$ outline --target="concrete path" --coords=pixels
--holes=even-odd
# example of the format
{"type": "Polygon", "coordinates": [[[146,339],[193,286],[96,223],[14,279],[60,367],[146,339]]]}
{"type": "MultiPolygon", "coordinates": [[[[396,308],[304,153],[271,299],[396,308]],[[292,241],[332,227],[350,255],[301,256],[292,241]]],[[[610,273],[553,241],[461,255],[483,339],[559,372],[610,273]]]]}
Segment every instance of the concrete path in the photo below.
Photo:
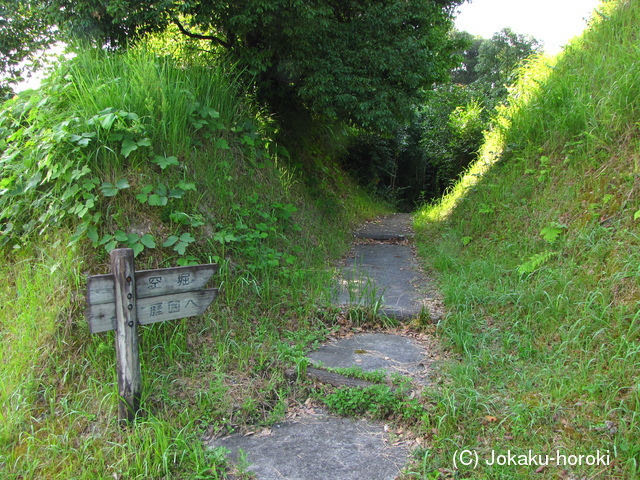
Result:
{"type": "Polygon", "coordinates": [[[401,320],[406,320],[423,315],[435,320],[439,319],[439,313],[434,308],[434,296],[428,292],[429,282],[417,263],[413,247],[409,242],[413,235],[410,214],[393,214],[366,224],[354,234],[357,240],[351,253],[343,262],[340,276],[333,301],[339,306],[361,306],[374,308],[377,313],[401,320]]]}
{"type": "Polygon", "coordinates": [[[359,419],[343,418],[319,412],[299,417],[295,420],[279,423],[264,431],[248,436],[234,435],[214,441],[212,447],[226,447],[230,452],[230,459],[242,465],[241,456],[245,454],[246,470],[254,474],[257,480],[393,480],[406,464],[408,452],[406,445],[390,445],[383,424],[359,419]]]}
{"type": "MultiPolygon", "coordinates": [[[[287,414],[287,420],[249,435],[237,434],[212,441],[208,446],[227,448],[231,461],[241,465],[258,480],[395,480],[409,461],[410,450],[407,444],[391,437],[384,423],[369,420],[344,418],[329,414],[320,407],[304,409],[304,413],[287,414]]],[[[343,264],[335,299],[337,304],[346,308],[361,305],[377,307],[377,313],[400,319],[409,319],[419,315],[428,315],[431,319],[439,317],[438,303],[428,291],[429,281],[420,271],[409,240],[412,236],[410,215],[397,213],[366,224],[354,234],[357,242],[351,255],[343,264]]],[[[365,371],[382,370],[390,374],[406,376],[418,389],[429,382],[430,366],[435,355],[427,337],[418,335],[410,336],[386,333],[360,333],[332,339],[316,351],[308,354],[310,364],[323,368],[337,368],[358,367],[365,371]]]]}
{"type": "Polygon", "coordinates": [[[380,333],[364,333],[345,338],[331,342],[312,352],[308,356],[313,365],[334,368],[346,368],[357,366],[364,371],[370,372],[382,370],[390,375],[399,374],[410,378],[417,383],[424,384],[428,383],[429,365],[429,360],[425,355],[425,347],[411,338],[399,335],[380,333]]]}

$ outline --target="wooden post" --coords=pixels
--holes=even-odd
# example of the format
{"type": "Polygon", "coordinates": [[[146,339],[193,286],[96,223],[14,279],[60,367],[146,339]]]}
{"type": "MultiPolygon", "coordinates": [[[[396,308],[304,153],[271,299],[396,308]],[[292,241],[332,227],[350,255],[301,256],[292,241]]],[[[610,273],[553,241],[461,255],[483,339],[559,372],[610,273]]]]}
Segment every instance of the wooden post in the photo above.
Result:
{"type": "Polygon", "coordinates": [[[141,393],[141,374],[139,357],[138,328],[134,260],[134,253],[132,249],[115,249],[110,252],[111,270],[114,279],[115,289],[116,324],[115,337],[117,365],[118,388],[120,399],[118,411],[120,424],[133,421],[139,409],[141,393]]]}

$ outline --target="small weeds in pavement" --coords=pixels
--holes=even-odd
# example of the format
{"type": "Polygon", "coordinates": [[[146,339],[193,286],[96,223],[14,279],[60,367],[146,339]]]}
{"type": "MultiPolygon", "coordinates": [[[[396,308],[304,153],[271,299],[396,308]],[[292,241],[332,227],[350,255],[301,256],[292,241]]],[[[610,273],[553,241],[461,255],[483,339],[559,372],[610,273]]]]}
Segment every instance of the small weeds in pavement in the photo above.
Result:
{"type": "Polygon", "coordinates": [[[427,408],[416,398],[408,398],[403,389],[394,389],[386,385],[373,385],[364,388],[350,387],[341,387],[329,392],[323,392],[320,398],[334,414],[346,416],[360,416],[365,415],[378,420],[392,420],[407,425],[422,421],[427,414],[427,408]]]}
{"type": "MultiPolygon", "coordinates": [[[[342,375],[367,381],[375,383],[380,383],[384,382],[387,378],[387,374],[382,370],[378,370],[370,372],[369,371],[365,371],[358,367],[350,367],[346,368],[330,368],[326,370],[337,373],[342,375]]],[[[356,351],[353,353],[366,353],[366,351],[356,351]]]]}
{"type": "Polygon", "coordinates": [[[369,414],[376,418],[385,418],[395,413],[398,407],[398,399],[389,387],[385,385],[377,385],[364,388],[339,388],[323,397],[325,404],[334,412],[340,415],[349,416],[356,416],[369,414]]]}

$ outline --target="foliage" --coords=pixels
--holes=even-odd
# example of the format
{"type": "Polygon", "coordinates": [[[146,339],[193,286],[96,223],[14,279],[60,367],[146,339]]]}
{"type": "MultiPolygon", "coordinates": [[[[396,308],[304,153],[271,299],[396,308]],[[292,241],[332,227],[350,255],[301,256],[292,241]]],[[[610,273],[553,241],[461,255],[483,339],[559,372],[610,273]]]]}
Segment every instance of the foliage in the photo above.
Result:
{"type": "Polygon", "coordinates": [[[399,406],[399,398],[387,385],[376,385],[364,388],[340,388],[322,398],[330,409],[340,415],[351,416],[356,416],[368,413],[372,414],[375,418],[385,418],[397,411],[399,406]]]}
{"type": "MultiPolygon", "coordinates": [[[[497,452],[549,452],[561,445],[565,452],[578,455],[610,450],[611,462],[607,465],[547,466],[540,475],[609,478],[636,478],[640,472],[639,425],[639,288],[640,234],[635,216],[638,203],[638,130],[640,98],[636,80],[640,72],[637,41],[640,12],[638,0],[602,3],[588,30],[556,59],[539,58],[523,69],[493,129],[486,137],[479,159],[443,200],[419,212],[417,221],[419,250],[428,266],[436,269],[450,314],[437,326],[442,339],[459,355],[449,365],[441,386],[432,390],[434,410],[424,431],[431,440],[411,478],[426,478],[450,467],[453,452],[476,448],[482,459],[482,444],[497,452]]],[[[481,460],[477,469],[460,467],[457,473],[460,477],[497,478],[531,478],[533,468],[520,466],[489,467],[481,460]]]]}
{"type": "Polygon", "coordinates": [[[16,83],[23,75],[38,68],[37,56],[39,52],[53,42],[53,33],[51,27],[46,21],[45,6],[43,2],[8,0],[4,0],[0,5],[0,100],[10,92],[12,84],[16,83]],[[24,61],[27,65],[21,66],[24,61]]]}
{"type": "MultiPolygon", "coordinates": [[[[132,248],[136,256],[159,249],[167,249],[180,257],[177,263],[182,265],[194,262],[197,246],[203,244],[203,227],[216,229],[208,245],[218,247],[220,255],[210,254],[213,261],[221,261],[230,253],[246,258],[246,268],[255,274],[279,266],[283,271],[295,261],[293,254],[282,252],[279,239],[287,229],[300,230],[291,217],[298,210],[290,203],[265,204],[254,194],[245,203],[229,197],[230,211],[214,220],[202,214],[188,198],[198,196],[203,183],[185,180],[184,175],[190,160],[184,147],[209,144],[214,157],[223,158],[232,154],[232,148],[252,162],[263,162],[270,159],[267,144],[253,123],[245,117],[235,125],[224,124],[231,119],[213,108],[217,97],[198,98],[198,85],[187,86],[190,81],[201,80],[211,88],[214,77],[209,69],[198,80],[196,67],[188,77],[168,58],[145,57],[144,53],[132,51],[115,60],[121,76],[107,81],[79,68],[94,53],[88,52],[64,64],[41,90],[22,94],[8,103],[0,114],[0,126],[3,136],[0,160],[2,176],[0,195],[0,247],[20,248],[30,243],[36,235],[47,235],[61,227],[76,228],[71,242],[84,241],[108,252],[117,247],[132,248]],[[162,102],[156,112],[152,96],[141,97],[140,114],[123,109],[120,103],[91,114],[97,106],[92,98],[96,91],[101,91],[103,101],[110,97],[116,101],[121,95],[108,95],[115,81],[129,90],[131,86],[119,80],[123,77],[141,75],[149,65],[153,66],[145,80],[147,89],[156,83],[161,91],[162,102]],[[72,100],[79,94],[90,99],[87,106],[80,106],[72,100]],[[132,206],[139,211],[137,217],[121,213],[132,206]],[[159,219],[163,224],[149,228],[149,218],[159,219]],[[170,97],[173,89],[181,85],[177,97],[170,97]],[[160,154],[169,147],[174,155],[160,154]],[[166,103],[170,99],[174,108],[170,112],[166,103]],[[74,112],[67,111],[70,104],[77,108],[74,112]],[[140,62],[133,68],[127,61],[140,62]]],[[[99,63],[114,62],[113,56],[98,55],[99,63]]],[[[231,164],[225,160],[219,162],[219,169],[230,170],[231,164]]],[[[232,195],[221,189],[219,196],[232,195]]]]}
{"type": "Polygon", "coordinates": [[[420,204],[437,198],[451,186],[474,159],[483,139],[483,131],[488,128],[494,113],[494,108],[506,100],[507,88],[516,78],[519,64],[541,48],[539,43],[531,37],[505,29],[488,39],[474,37],[466,32],[454,32],[453,40],[464,47],[458,51],[463,62],[451,70],[452,82],[440,83],[425,91],[421,102],[417,104],[408,123],[385,135],[361,134],[352,143],[348,151],[345,164],[363,183],[395,203],[398,208],[409,210],[420,204]]]}
{"type": "Polygon", "coordinates": [[[457,52],[460,57],[460,63],[453,70],[451,76],[452,83],[456,84],[469,85],[473,83],[478,78],[478,74],[476,70],[480,48],[488,40],[479,36],[475,36],[465,31],[456,31],[453,32],[453,36],[462,44],[462,48],[457,52]]]}
{"type": "Polygon", "coordinates": [[[490,116],[471,90],[463,86],[448,85],[435,88],[427,93],[424,104],[416,109],[410,125],[397,129],[393,137],[377,135],[360,135],[353,140],[345,160],[345,166],[363,183],[395,203],[399,209],[411,210],[418,204],[438,197],[449,187],[472,161],[482,141],[483,133],[490,116]]]}
{"type": "Polygon", "coordinates": [[[349,181],[326,152],[310,153],[305,178],[280,159],[285,151],[270,139],[271,123],[238,92],[232,75],[217,65],[203,65],[192,57],[168,58],[162,53],[172,50],[157,39],[116,55],[91,48],[61,66],[40,91],[22,93],[2,106],[2,210],[14,208],[16,215],[2,220],[6,243],[0,250],[0,272],[6,280],[0,287],[0,417],[0,478],[29,478],[193,478],[222,479],[234,474],[222,451],[207,449],[206,440],[250,423],[270,424],[283,418],[289,398],[309,397],[305,390],[286,381],[282,372],[327,334],[333,316],[325,308],[332,283],[325,261],[344,252],[353,223],[376,214],[382,208],[349,181]],[[212,281],[222,292],[204,316],[143,326],[140,331],[140,348],[143,365],[143,408],[132,429],[123,429],[118,425],[113,333],[90,335],[84,313],[87,274],[107,273],[105,250],[117,245],[137,249],[136,269],[218,261],[220,269],[212,281]],[[83,226],[85,213],[97,222],[83,226]]]}
{"type": "Polygon", "coordinates": [[[429,100],[419,112],[418,119],[421,131],[420,144],[424,151],[427,173],[421,186],[421,191],[428,192],[428,200],[440,196],[458,177],[475,157],[482,140],[483,132],[486,128],[489,117],[488,111],[483,107],[480,100],[470,89],[460,86],[442,87],[432,90],[429,100]]]}
{"type": "Polygon", "coordinates": [[[216,0],[185,2],[162,1],[150,3],[137,0],[100,2],[86,0],[70,1],[51,1],[52,15],[58,26],[72,36],[83,34],[116,48],[149,32],[167,29],[169,24],[176,24],[180,31],[195,40],[209,40],[213,50],[225,52],[225,57],[245,74],[245,78],[257,86],[259,100],[269,105],[272,112],[294,123],[292,116],[301,108],[323,116],[351,122],[367,129],[388,130],[410,114],[420,89],[444,78],[452,66],[451,53],[455,45],[448,36],[452,9],[460,0],[398,1],[364,2],[360,0],[307,2],[253,0],[239,3],[216,0]]]}
{"type": "Polygon", "coordinates": [[[499,31],[490,39],[482,41],[478,47],[476,55],[473,48],[477,44],[473,41],[471,50],[465,52],[471,64],[475,63],[473,70],[475,76],[467,79],[468,85],[482,94],[486,99],[485,104],[488,108],[492,108],[503,101],[507,95],[507,87],[514,83],[520,64],[525,60],[535,54],[541,52],[542,46],[540,42],[531,36],[517,33],[508,28],[499,31]]]}

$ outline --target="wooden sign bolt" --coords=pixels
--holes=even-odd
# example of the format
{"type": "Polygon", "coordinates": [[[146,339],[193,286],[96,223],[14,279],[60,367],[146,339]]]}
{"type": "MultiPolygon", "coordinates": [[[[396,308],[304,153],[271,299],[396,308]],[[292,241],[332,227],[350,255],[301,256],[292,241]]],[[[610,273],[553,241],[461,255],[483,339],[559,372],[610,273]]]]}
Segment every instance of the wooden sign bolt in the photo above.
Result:
{"type": "Polygon", "coordinates": [[[111,267],[111,275],[89,276],[87,300],[88,307],[87,316],[91,333],[95,333],[115,330],[115,341],[117,361],[118,388],[120,399],[118,411],[120,423],[132,422],[140,408],[141,388],[141,374],[139,356],[138,325],[143,325],[202,314],[218,294],[218,289],[201,289],[218,269],[217,264],[209,264],[135,272],[133,249],[115,249],[110,253],[111,267]]]}

